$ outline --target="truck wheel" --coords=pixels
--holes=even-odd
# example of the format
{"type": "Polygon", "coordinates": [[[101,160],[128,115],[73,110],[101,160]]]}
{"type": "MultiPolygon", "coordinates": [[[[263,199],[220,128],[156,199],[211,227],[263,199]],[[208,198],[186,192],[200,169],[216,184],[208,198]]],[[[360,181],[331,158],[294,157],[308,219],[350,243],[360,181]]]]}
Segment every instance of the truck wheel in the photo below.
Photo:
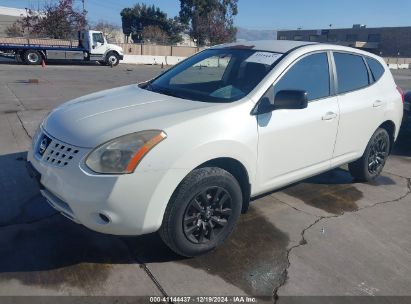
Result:
{"type": "Polygon", "coordinates": [[[111,66],[117,66],[119,64],[120,60],[119,56],[115,53],[113,52],[111,52],[107,54],[106,59],[106,65],[111,66]]]}
{"type": "Polygon", "coordinates": [[[23,58],[24,58],[24,62],[29,65],[37,65],[41,64],[42,60],[42,56],[38,51],[32,50],[28,50],[30,51],[25,52],[23,58]]]}
{"type": "Polygon", "coordinates": [[[178,187],[170,200],[165,212],[162,225],[159,232],[162,239],[173,251],[182,256],[191,257],[204,254],[212,250],[224,242],[232,232],[239,216],[241,212],[242,204],[242,194],[240,186],[237,180],[228,172],[222,169],[213,167],[195,169],[184,179],[178,187]]]}
{"type": "Polygon", "coordinates": [[[349,164],[349,170],[351,174],[357,181],[362,182],[367,182],[372,180],[379,176],[382,171],[389,154],[390,148],[390,138],[388,132],[384,129],[378,128],[371,138],[362,157],[356,161],[349,164]]]}

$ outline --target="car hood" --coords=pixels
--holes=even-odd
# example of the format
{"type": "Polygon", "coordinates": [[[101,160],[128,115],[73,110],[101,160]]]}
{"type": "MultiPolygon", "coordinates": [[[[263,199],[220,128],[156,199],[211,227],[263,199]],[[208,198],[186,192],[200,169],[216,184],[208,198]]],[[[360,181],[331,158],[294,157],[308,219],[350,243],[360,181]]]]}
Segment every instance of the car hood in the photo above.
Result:
{"type": "Polygon", "coordinates": [[[52,136],[66,143],[80,147],[92,148],[113,138],[138,131],[153,129],[160,129],[164,130],[169,126],[202,114],[203,110],[218,106],[219,104],[192,101],[168,96],[142,89],[137,85],[131,85],[123,87],[94,93],[63,104],[52,111],[43,123],[43,129],[52,136]]]}

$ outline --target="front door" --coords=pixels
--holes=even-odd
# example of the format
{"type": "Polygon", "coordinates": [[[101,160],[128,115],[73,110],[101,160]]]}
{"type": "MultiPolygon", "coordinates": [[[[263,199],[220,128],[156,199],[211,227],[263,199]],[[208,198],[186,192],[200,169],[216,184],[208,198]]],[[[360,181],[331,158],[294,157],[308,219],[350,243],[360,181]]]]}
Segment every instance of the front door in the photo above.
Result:
{"type": "Polygon", "coordinates": [[[107,48],[103,34],[100,32],[90,32],[91,37],[90,42],[91,40],[91,47],[90,51],[91,57],[96,60],[102,60],[103,57],[107,48]]]}
{"type": "Polygon", "coordinates": [[[295,110],[274,110],[273,112],[257,116],[259,138],[257,172],[260,187],[256,192],[263,193],[272,189],[280,187],[294,181],[311,175],[329,169],[334,149],[338,126],[339,110],[337,97],[331,94],[330,68],[329,61],[330,55],[326,51],[307,55],[297,60],[274,85],[266,94],[273,96],[281,90],[307,90],[309,102],[307,108],[295,110]]]}

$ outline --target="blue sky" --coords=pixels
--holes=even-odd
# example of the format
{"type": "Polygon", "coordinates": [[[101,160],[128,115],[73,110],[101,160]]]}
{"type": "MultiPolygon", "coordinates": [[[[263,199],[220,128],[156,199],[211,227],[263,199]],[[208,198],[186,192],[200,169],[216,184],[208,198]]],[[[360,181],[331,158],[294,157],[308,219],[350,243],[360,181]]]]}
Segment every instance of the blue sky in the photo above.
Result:
{"type": "MultiPolygon", "coordinates": [[[[334,27],[350,27],[355,23],[365,24],[369,27],[390,26],[411,26],[411,0],[405,0],[280,0],[239,0],[239,13],[235,19],[235,25],[250,29],[294,29],[300,27],[305,29],[316,28],[326,28],[332,23],[334,27]]],[[[85,0],[90,20],[95,21],[102,19],[121,25],[120,12],[122,8],[132,5],[140,1],[132,0],[85,0]]],[[[179,10],[179,0],[145,0],[140,2],[157,5],[171,17],[177,15],[179,10]]],[[[7,6],[23,8],[30,5],[35,8],[47,1],[55,2],[58,0],[0,0],[0,6],[7,6]]],[[[81,0],[75,0],[76,4],[81,6],[81,0]]]]}

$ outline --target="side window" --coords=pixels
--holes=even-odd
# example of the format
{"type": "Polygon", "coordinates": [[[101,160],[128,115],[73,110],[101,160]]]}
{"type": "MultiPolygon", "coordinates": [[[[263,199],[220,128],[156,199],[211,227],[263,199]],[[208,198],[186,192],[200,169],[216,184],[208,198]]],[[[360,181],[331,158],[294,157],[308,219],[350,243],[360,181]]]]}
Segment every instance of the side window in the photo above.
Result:
{"type": "Polygon", "coordinates": [[[385,71],[384,67],[376,60],[372,58],[366,57],[367,63],[372,73],[374,80],[374,81],[378,81],[381,78],[385,71]]]}
{"type": "Polygon", "coordinates": [[[334,56],[336,67],[338,82],[338,93],[343,93],[356,90],[365,87],[369,85],[369,78],[368,71],[365,64],[362,56],[351,54],[334,52],[334,56]]]}
{"type": "Polygon", "coordinates": [[[292,66],[280,80],[274,85],[274,95],[281,90],[300,90],[307,91],[309,101],[330,96],[330,82],[329,71],[328,58],[326,53],[318,53],[311,55],[305,57],[292,66]]]}
{"type": "Polygon", "coordinates": [[[100,33],[94,33],[92,34],[93,38],[93,43],[96,44],[98,42],[103,44],[104,42],[103,35],[100,33]]]}

